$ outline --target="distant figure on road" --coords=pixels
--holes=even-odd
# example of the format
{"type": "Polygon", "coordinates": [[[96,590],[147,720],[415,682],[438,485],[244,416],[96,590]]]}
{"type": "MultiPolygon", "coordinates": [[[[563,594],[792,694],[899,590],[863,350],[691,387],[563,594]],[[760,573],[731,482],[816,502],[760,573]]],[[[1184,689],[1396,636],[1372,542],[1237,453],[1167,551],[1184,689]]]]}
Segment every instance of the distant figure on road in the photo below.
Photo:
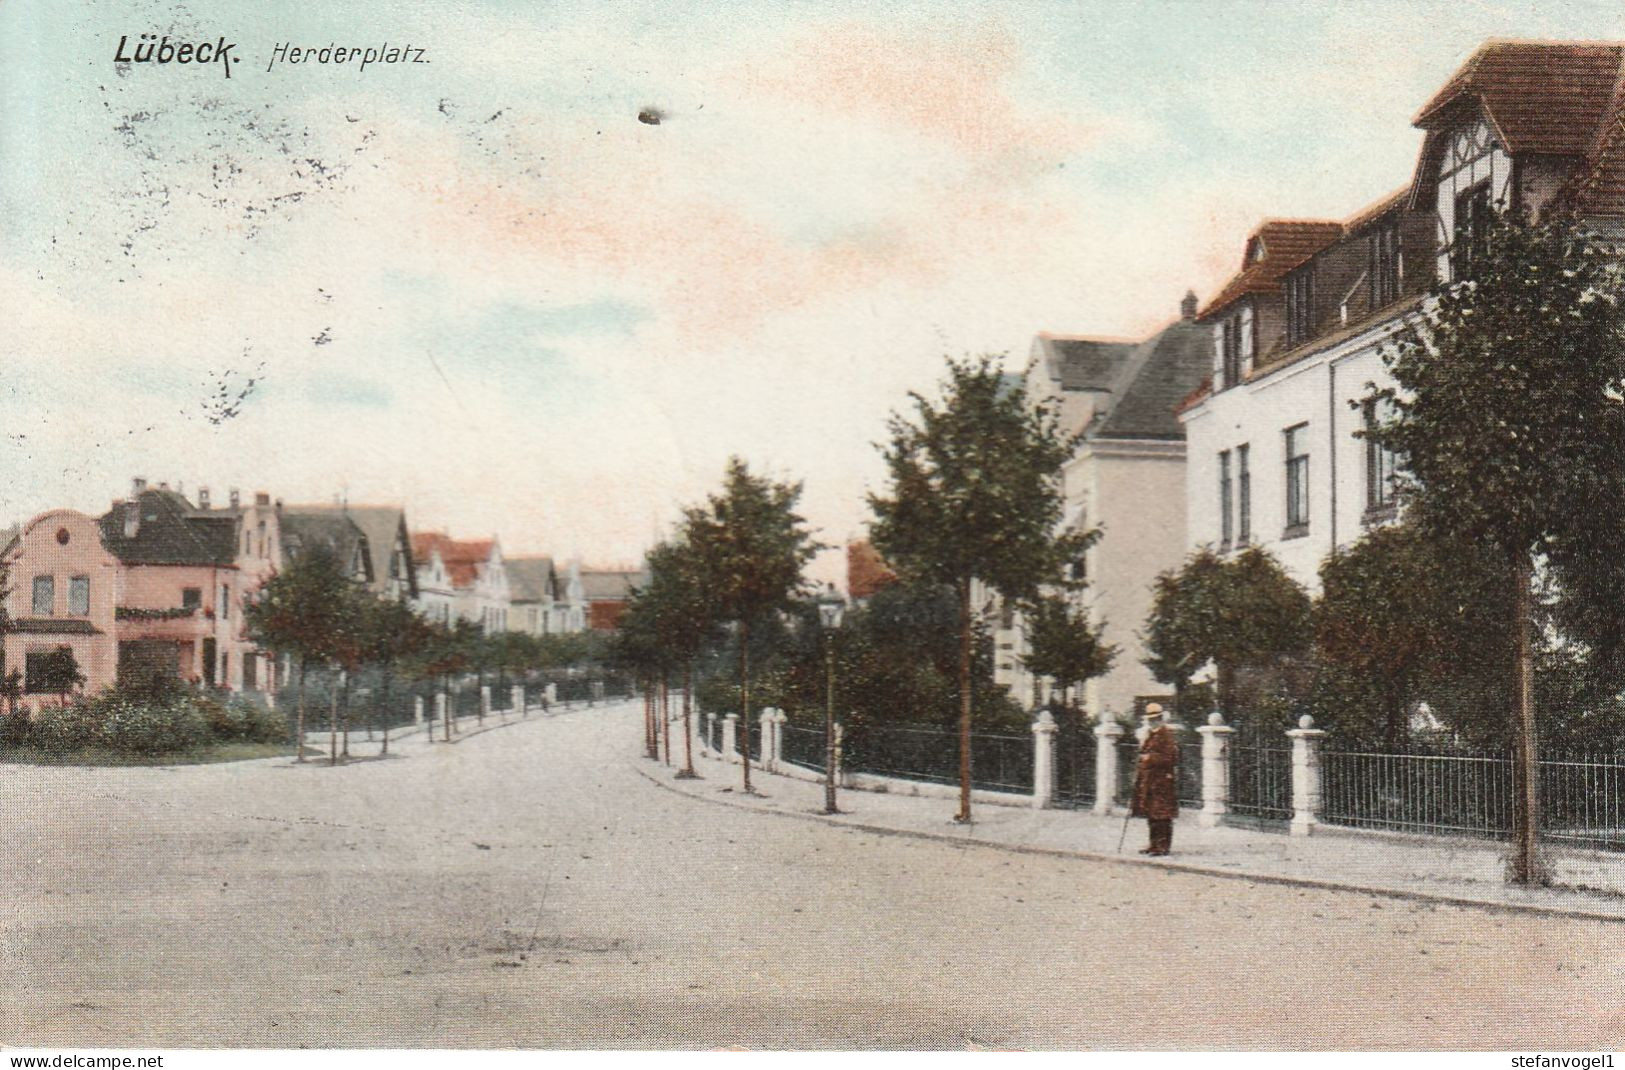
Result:
{"type": "Polygon", "coordinates": [[[1149,845],[1139,853],[1154,856],[1166,856],[1170,853],[1174,818],[1178,811],[1176,780],[1178,747],[1160,704],[1152,703],[1146,706],[1144,716],[1150,730],[1140,747],[1131,811],[1131,815],[1148,819],[1149,845]]]}

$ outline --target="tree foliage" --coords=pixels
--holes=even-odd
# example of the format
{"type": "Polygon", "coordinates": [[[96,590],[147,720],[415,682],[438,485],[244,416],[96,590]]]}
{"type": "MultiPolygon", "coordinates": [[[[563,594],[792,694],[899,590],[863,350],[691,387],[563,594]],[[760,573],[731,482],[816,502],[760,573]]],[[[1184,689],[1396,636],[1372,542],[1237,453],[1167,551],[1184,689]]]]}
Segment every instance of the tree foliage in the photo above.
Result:
{"type": "Polygon", "coordinates": [[[1118,652],[1116,647],[1103,641],[1100,628],[1091,623],[1086,612],[1079,608],[1072,599],[1057,595],[1040,596],[1022,608],[1028,651],[1023,660],[1028,670],[1036,675],[1048,677],[1062,688],[1074,687],[1108,672],[1118,652]]]}

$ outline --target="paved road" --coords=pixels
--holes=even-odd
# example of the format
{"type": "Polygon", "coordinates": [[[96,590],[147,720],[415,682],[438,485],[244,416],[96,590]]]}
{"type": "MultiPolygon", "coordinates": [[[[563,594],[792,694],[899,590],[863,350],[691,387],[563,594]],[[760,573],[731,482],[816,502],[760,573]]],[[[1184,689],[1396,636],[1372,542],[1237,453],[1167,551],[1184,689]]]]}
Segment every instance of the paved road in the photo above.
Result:
{"type": "Polygon", "coordinates": [[[627,767],[642,738],[634,706],[529,720],[448,746],[402,745],[402,757],[336,769],[277,761],[171,769],[80,770],[1,766],[0,1043],[15,1045],[198,1046],[782,1047],[1619,1048],[1625,1040],[1625,925],[1507,915],[1032,856],[826,827],[675,796],[627,767]]]}

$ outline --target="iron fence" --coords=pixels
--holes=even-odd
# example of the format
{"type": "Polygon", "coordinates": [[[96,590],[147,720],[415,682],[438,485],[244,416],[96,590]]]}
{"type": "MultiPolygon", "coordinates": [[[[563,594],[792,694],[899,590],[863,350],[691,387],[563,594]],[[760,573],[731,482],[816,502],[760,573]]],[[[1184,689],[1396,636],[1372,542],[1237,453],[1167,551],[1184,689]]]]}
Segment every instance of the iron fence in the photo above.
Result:
{"type": "Polygon", "coordinates": [[[1203,774],[1202,755],[1202,744],[1198,742],[1183,742],[1179,746],[1179,762],[1177,774],[1178,801],[1182,808],[1200,810],[1203,804],[1202,781],[1203,774]]]}
{"type": "MultiPolygon", "coordinates": [[[[959,783],[959,733],[931,728],[908,728],[896,726],[868,726],[851,732],[843,742],[843,768],[851,771],[944,783],[959,783]]],[[[972,787],[987,790],[1027,793],[1032,792],[1033,742],[1030,733],[1023,736],[973,732],[971,742],[972,787]]]]}
{"type": "Polygon", "coordinates": [[[826,765],[826,737],[824,728],[802,727],[787,723],[782,726],[781,742],[783,749],[782,760],[807,768],[823,772],[826,765]]]}
{"type": "MultiPolygon", "coordinates": [[[[1329,750],[1322,753],[1322,821],[1332,824],[1428,833],[1501,837],[1511,831],[1516,784],[1512,756],[1503,752],[1453,752],[1431,751],[1381,752],[1329,750]]],[[[1625,756],[1617,753],[1548,753],[1538,759],[1536,769],[1541,834],[1545,839],[1575,845],[1625,850],[1625,756]]]]}
{"type": "Polygon", "coordinates": [[[1291,764],[1291,751],[1279,732],[1262,730],[1242,730],[1233,737],[1228,748],[1229,768],[1229,795],[1226,806],[1233,818],[1267,824],[1289,821],[1293,812],[1291,764]]]}
{"type": "Polygon", "coordinates": [[[1057,718],[1058,730],[1054,738],[1055,756],[1055,803],[1064,807],[1090,807],[1096,800],[1096,766],[1097,740],[1088,721],[1079,714],[1063,714],[1057,718]]]}

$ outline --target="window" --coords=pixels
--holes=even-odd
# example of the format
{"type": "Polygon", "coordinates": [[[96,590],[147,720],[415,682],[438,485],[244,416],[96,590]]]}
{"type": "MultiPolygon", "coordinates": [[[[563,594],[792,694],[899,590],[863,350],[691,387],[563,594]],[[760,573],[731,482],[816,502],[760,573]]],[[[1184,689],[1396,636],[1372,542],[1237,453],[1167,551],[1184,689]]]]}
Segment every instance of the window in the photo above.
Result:
{"type": "Polygon", "coordinates": [[[90,581],[88,576],[81,576],[70,577],[68,613],[71,616],[88,616],[90,599],[90,581]]]}
{"type": "Polygon", "coordinates": [[[257,670],[259,656],[255,654],[245,654],[242,659],[242,690],[247,691],[258,691],[257,670]]]}
{"type": "Polygon", "coordinates": [[[1314,327],[1313,306],[1314,287],[1312,265],[1306,265],[1289,275],[1286,282],[1287,345],[1292,346],[1305,341],[1310,337],[1314,327]]]}
{"type": "Polygon", "coordinates": [[[201,668],[205,685],[212,687],[216,684],[217,642],[213,637],[203,639],[201,655],[201,668]]]}
{"type": "Polygon", "coordinates": [[[1368,434],[1366,440],[1366,509],[1371,513],[1390,511],[1394,504],[1396,457],[1394,451],[1371,438],[1369,433],[1391,417],[1391,403],[1384,399],[1380,403],[1376,400],[1364,404],[1364,422],[1368,434]]]}
{"type": "Polygon", "coordinates": [[[1247,545],[1250,541],[1251,516],[1250,501],[1250,490],[1249,445],[1243,444],[1236,449],[1238,494],[1238,516],[1237,545],[1247,545]]]}
{"type": "Polygon", "coordinates": [[[54,576],[35,576],[33,583],[32,613],[37,617],[47,617],[54,614],[54,576]]]}
{"type": "Polygon", "coordinates": [[[1252,309],[1248,306],[1227,317],[1215,325],[1215,389],[1224,389],[1240,384],[1249,370],[1253,351],[1252,338],[1252,309]]]}
{"type": "Polygon", "coordinates": [[[30,694],[65,694],[75,689],[84,680],[71,648],[65,646],[52,650],[26,652],[24,664],[24,691],[30,694]]]}
{"type": "Polygon", "coordinates": [[[184,588],[182,591],[182,608],[187,609],[196,609],[201,607],[201,588],[184,588]]]}
{"type": "Polygon", "coordinates": [[[1233,513],[1231,458],[1230,450],[1219,452],[1219,483],[1221,534],[1221,548],[1228,548],[1232,543],[1233,513]]]}
{"type": "Polygon", "coordinates": [[[221,620],[227,619],[229,614],[230,590],[229,585],[222,584],[220,591],[220,595],[219,616],[221,620]]]}
{"type": "Polygon", "coordinates": [[[1459,279],[1469,274],[1475,262],[1482,257],[1492,218],[1489,182],[1483,181],[1456,195],[1454,207],[1454,232],[1451,253],[1452,277],[1459,279]]]}
{"type": "Polygon", "coordinates": [[[1368,264],[1370,307],[1374,311],[1392,302],[1398,298],[1402,277],[1402,264],[1397,222],[1391,222],[1380,225],[1368,237],[1369,260],[1368,264]]]}
{"type": "Polygon", "coordinates": [[[1308,424],[1300,424],[1284,431],[1286,490],[1286,535],[1296,535],[1305,533],[1309,522],[1309,459],[1307,433],[1308,424]]]}

